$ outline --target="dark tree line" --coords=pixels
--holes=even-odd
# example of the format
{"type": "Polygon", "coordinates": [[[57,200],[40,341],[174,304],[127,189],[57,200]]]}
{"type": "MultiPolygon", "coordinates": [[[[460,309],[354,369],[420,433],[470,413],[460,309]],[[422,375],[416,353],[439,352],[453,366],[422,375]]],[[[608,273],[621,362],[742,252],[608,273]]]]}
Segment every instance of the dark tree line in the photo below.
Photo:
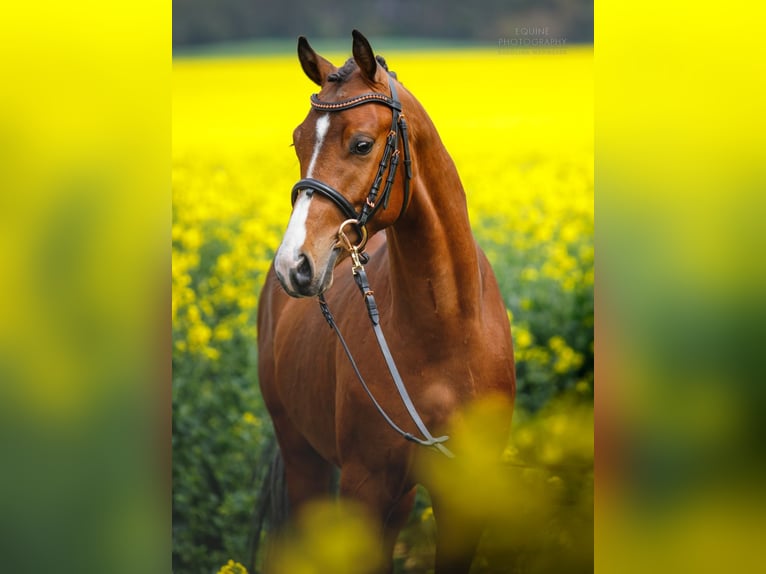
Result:
{"type": "Polygon", "coordinates": [[[373,37],[412,37],[497,42],[499,38],[515,37],[520,28],[545,29],[548,35],[566,39],[567,43],[588,43],[593,41],[593,0],[486,0],[471,2],[464,0],[334,0],[330,2],[311,0],[173,0],[173,45],[179,46],[258,38],[294,38],[301,34],[316,38],[345,38],[354,27],[373,37]]]}

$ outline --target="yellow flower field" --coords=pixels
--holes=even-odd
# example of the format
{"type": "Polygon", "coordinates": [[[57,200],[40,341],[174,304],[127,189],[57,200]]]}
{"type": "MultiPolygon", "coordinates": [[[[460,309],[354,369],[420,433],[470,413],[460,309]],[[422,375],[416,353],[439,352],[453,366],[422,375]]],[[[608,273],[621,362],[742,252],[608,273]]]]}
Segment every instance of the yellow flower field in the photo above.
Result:
{"type": "MultiPolygon", "coordinates": [[[[203,572],[206,558],[217,568],[232,558],[244,563],[247,530],[224,538],[222,553],[210,555],[191,533],[238,523],[248,525],[256,488],[251,474],[262,465],[268,422],[257,392],[254,320],[259,291],[290,214],[290,189],[299,176],[298,162],[290,145],[292,130],[309,111],[309,96],[317,87],[305,77],[295,55],[268,57],[176,60],[173,69],[173,239],[172,302],[174,345],[174,523],[183,524],[174,538],[174,563],[180,572],[203,572]],[[219,484],[220,494],[213,502],[205,489],[211,480],[219,484]]],[[[524,412],[534,412],[564,393],[588,404],[593,392],[593,108],[592,49],[572,47],[564,53],[516,55],[511,51],[483,50],[384,53],[389,66],[429,112],[457,166],[466,190],[473,230],[495,268],[512,322],[519,382],[517,423],[524,427],[524,412]]],[[[557,432],[540,432],[541,425],[529,418],[529,425],[509,447],[505,459],[566,462],[569,451],[557,432]]],[[[579,428],[566,436],[581,461],[584,441],[592,445],[592,428],[579,428]]],[[[576,423],[564,413],[545,415],[567,430],[576,423]]],[[[322,54],[338,65],[349,54],[322,54]]]]}
{"type": "MultiPolygon", "coordinates": [[[[578,284],[593,282],[592,51],[574,49],[565,55],[516,56],[496,51],[387,54],[391,67],[426,107],[457,164],[467,190],[472,221],[493,263],[499,260],[498,250],[523,251],[544,248],[537,266],[523,267],[517,281],[534,282],[541,276],[557,281],[568,292],[578,284]]],[[[308,112],[308,95],[316,90],[291,55],[270,58],[182,61],[174,63],[173,120],[173,320],[187,335],[175,342],[177,350],[217,358],[216,345],[236,329],[252,336],[251,314],[256,304],[255,296],[290,213],[289,190],[298,177],[298,163],[290,146],[292,130],[308,112]],[[192,287],[192,274],[200,266],[200,247],[211,239],[222,246],[205,282],[192,287]],[[215,311],[223,307],[234,310],[222,317],[215,311]]],[[[529,342],[522,324],[520,342],[529,342]]],[[[344,55],[334,54],[330,58],[341,63],[344,55]]],[[[566,352],[565,344],[555,347],[566,352]]]]}

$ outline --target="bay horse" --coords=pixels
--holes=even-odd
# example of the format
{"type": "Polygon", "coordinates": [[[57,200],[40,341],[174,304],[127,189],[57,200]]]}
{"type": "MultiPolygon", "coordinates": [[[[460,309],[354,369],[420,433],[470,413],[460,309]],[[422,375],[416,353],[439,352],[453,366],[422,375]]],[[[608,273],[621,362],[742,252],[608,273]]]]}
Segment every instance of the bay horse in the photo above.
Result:
{"type": "MultiPolygon", "coordinates": [[[[352,57],[340,69],[315,52],[304,37],[298,39],[298,57],[304,73],[322,89],[311,97],[311,110],[292,135],[302,178],[292,191],[293,210],[260,297],[258,315],[259,382],[283,460],[289,508],[292,513],[311,500],[329,495],[335,466],[340,470],[339,494],[363,503],[380,523],[386,571],[391,571],[394,544],[413,507],[417,483],[430,490],[427,477],[417,476],[418,459],[462,455],[442,447],[443,438],[430,441],[431,449],[406,439],[422,435],[421,428],[447,432],[462,408],[475,399],[495,395],[508,404],[507,425],[493,436],[491,447],[501,452],[508,438],[516,382],[509,320],[493,271],[471,232],[463,188],[455,166],[425,109],[375,54],[365,36],[353,30],[352,57]],[[352,268],[365,267],[377,309],[380,329],[388,336],[390,352],[416,412],[414,418],[392,382],[391,368],[378,348],[369,318],[356,290],[352,268]],[[336,311],[335,321],[358,365],[353,365],[317,307],[318,296],[336,311]],[[386,422],[384,415],[406,432],[405,438],[386,422]],[[362,386],[354,368],[358,368],[371,394],[362,386]],[[359,254],[368,234],[367,255],[359,254]]],[[[468,572],[482,529],[455,512],[449,496],[431,497],[437,528],[436,573],[468,572]]],[[[456,113],[468,113],[471,102],[456,102],[456,113]]]]}

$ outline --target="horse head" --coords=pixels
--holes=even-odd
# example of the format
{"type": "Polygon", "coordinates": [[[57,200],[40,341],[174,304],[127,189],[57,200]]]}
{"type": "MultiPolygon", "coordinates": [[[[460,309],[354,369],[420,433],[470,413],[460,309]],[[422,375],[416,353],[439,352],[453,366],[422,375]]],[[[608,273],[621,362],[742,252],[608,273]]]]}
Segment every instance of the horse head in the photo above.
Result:
{"type": "Polygon", "coordinates": [[[368,40],[355,29],[353,33],[352,57],[340,69],[315,52],[304,36],[298,40],[298,56],[304,73],[322,89],[311,97],[311,109],[305,119],[293,132],[293,144],[300,163],[301,179],[292,190],[293,209],[284,237],[275,257],[274,268],[279,281],[287,293],[295,297],[318,296],[331,286],[335,266],[349,255],[349,247],[356,245],[361,248],[367,237],[394,223],[407,206],[409,195],[410,163],[407,130],[393,74],[388,72],[383,59],[375,56],[368,40]],[[346,241],[340,241],[341,231],[347,232],[346,241]],[[396,171],[400,161],[404,168],[396,171]],[[353,220],[344,227],[343,221],[353,220]]]}

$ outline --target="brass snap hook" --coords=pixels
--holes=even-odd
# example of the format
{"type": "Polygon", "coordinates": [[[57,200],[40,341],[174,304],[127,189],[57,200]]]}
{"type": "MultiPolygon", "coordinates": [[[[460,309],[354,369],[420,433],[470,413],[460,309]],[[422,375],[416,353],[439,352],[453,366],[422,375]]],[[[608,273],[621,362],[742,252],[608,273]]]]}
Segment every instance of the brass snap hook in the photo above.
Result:
{"type": "Polygon", "coordinates": [[[338,241],[336,244],[337,247],[341,247],[352,253],[362,251],[367,242],[368,236],[366,226],[360,225],[358,219],[346,219],[340,226],[338,232],[338,241]],[[360,242],[356,245],[352,244],[345,232],[345,228],[349,225],[355,225],[360,235],[360,242]]]}

